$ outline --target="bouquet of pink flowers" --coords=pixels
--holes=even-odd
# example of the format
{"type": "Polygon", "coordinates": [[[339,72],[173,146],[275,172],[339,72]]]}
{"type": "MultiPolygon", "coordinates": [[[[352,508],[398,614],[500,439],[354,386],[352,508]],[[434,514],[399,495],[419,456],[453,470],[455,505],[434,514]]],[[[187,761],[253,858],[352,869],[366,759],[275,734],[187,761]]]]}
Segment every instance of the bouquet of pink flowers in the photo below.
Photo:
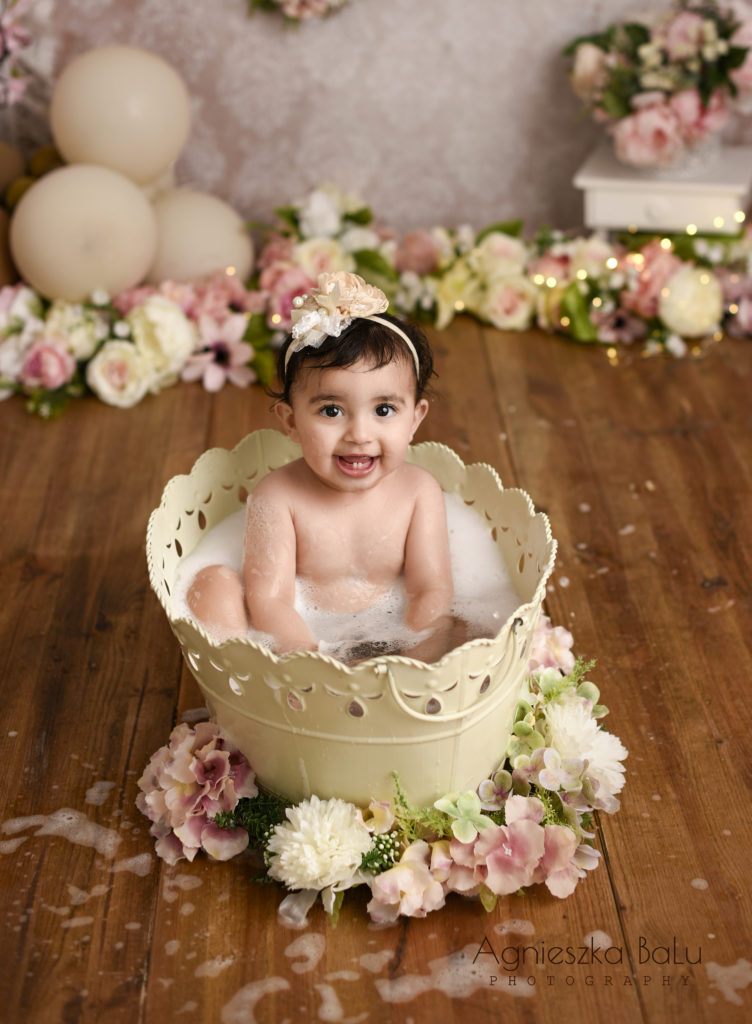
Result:
{"type": "Polygon", "coordinates": [[[737,99],[752,94],[752,20],[741,6],[720,5],[714,0],[682,0],[680,5],[649,19],[615,24],[600,33],[579,37],[570,43],[563,53],[571,59],[570,77],[573,88],[597,121],[606,124],[613,137],[616,156],[624,163],[642,167],[668,167],[680,162],[687,153],[722,130],[737,99]]]}

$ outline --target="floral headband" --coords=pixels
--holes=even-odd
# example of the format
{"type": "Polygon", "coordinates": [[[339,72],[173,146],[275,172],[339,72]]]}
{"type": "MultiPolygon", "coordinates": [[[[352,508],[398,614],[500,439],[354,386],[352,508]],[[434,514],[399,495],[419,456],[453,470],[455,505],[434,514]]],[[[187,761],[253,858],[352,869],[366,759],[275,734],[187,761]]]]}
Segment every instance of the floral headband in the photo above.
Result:
{"type": "Polygon", "coordinates": [[[308,295],[298,296],[293,300],[292,321],[292,339],[285,356],[285,372],[292,354],[308,347],[318,348],[327,337],[337,337],[357,318],[370,320],[386,327],[401,337],[409,349],[415,365],[416,375],[420,378],[420,363],[416,348],[405,332],[391,322],[377,315],[387,310],[388,301],[383,291],[366,283],[362,277],[353,273],[339,271],[319,275],[317,290],[308,295]]]}

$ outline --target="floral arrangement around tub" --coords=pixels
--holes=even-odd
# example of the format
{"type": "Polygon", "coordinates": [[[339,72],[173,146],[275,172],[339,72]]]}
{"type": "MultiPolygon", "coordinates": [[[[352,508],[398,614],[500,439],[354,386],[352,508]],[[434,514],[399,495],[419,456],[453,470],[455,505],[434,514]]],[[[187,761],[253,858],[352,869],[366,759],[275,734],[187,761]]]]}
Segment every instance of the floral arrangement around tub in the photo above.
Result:
{"type": "Polygon", "coordinates": [[[667,11],[653,13],[609,26],[605,31],[576,38],[563,52],[573,59],[570,76],[573,89],[597,122],[607,125],[618,160],[639,167],[671,167],[722,130],[738,100],[752,97],[752,20],[741,4],[719,4],[712,0],[684,0],[667,11]]]}
{"type": "Polygon", "coordinates": [[[30,410],[49,418],[61,410],[69,399],[90,392],[108,404],[126,408],[178,381],[202,381],[206,389],[217,392],[227,382],[243,388],[253,382],[268,383],[273,375],[275,348],[290,327],[294,298],[312,289],[320,272],[353,270],[386,292],[393,312],[446,328],[461,311],[501,330],[520,331],[535,327],[582,342],[606,344],[609,360],[618,361],[618,345],[641,344],[643,352],[700,353],[705,339],[720,339],[722,329],[738,336],[752,336],[752,230],[732,236],[627,236],[615,243],[598,234],[573,238],[548,229],[526,242],[520,221],[497,223],[477,232],[470,227],[421,229],[400,235],[374,224],[372,210],[355,197],[323,185],[302,199],[278,210],[279,225],[267,235],[248,285],[227,274],[185,284],[168,281],[132,289],[114,297],[97,292],[86,303],[50,302],[23,283],[0,288],[0,398],[19,393],[26,395],[30,410]]]}
{"type": "Polygon", "coordinates": [[[573,657],[571,633],[543,616],[536,632],[528,667],[527,692],[517,705],[512,735],[498,771],[472,792],[446,794],[429,808],[413,809],[397,778],[393,802],[373,802],[365,809],[336,798],[321,800],[316,795],[294,806],[258,792],[250,764],[211,721],[176,726],[168,742],[153,755],[140,780],[137,806],[150,819],[157,853],[171,865],[186,857],[191,862],[201,849],[216,860],[228,860],[251,847],[262,851],[266,875],[289,890],[278,909],[281,921],[299,926],[320,895],[326,912],[335,920],[346,889],[365,884],[370,889],[369,915],[376,923],[394,922],[399,915],[420,917],[443,906],[449,892],[478,897],[489,912],[500,897],[541,882],[559,899],[569,896],[585,873],[597,866],[600,855],[593,845],[592,813],[618,811],[627,752],[619,739],[603,729],[601,722],[609,710],[599,702],[598,688],[584,677],[590,667],[573,657]]]}

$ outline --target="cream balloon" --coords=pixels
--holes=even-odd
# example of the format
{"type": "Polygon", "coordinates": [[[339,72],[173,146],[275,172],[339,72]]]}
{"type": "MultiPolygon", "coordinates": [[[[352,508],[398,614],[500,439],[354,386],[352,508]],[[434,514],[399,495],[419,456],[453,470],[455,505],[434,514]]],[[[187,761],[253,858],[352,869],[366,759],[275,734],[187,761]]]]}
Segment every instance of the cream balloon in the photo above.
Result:
{"type": "Polygon", "coordinates": [[[51,129],[58,149],[68,163],[86,163],[107,166],[125,175],[138,184],[147,184],[164,172],[175,159],[188,138],[190,127],[190,103],[187,89],[182,79],[172,66],[156,54],[132,46],[114,45],[96,48],[85,52],[65,67],[54,87],[50,110],[51,129]]]}
{"type": "Polygon", "coordinates": [[[219,271],[230,269],[242,282],[249,276],[253,263],[253,246],[243,220],[233,208],[215,196],[187,189],[173,189],[160,194],[154,202],[158,238],[156,256],[147,276],[149,282],[156,283],[166,280],[185,282],[219,271]]]}
{"type": "Polygon", "coordinates": [[[123,175],[104,167],[76,165],[54,170],[34,184],[22,197],[11,220],[10,241],[14,261],[22,277],[46,297],[80,302],[100,287],[112,295],[141,282],[152,262],[156,249],[156,224],[153,209],[139,188],[123,175]]]}

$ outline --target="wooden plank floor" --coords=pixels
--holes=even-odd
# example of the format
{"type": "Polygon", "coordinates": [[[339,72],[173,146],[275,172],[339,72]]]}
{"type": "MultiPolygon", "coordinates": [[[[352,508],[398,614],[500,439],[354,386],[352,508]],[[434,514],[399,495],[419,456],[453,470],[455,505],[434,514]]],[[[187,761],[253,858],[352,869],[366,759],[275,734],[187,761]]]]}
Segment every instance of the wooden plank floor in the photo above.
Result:
{"type": "Polygon", "coordinates": [[[212,398],[196,386],[179,386],[125,413],[85,399],[52,424],[30,418],[16,398],[0,406],[3,570],[0,583],[3,783],[0,845],[4,971],[0,972],[0,1018],[8,1024],[179,1022],[465,1022],[740,1022],[752,1019],[752,910],[749,887],[752,673],[750,642],[752,555],[752,343],[727,339],[698,360],[643,359],[636,353],[611,366],[605,353],[536,334],[504,335],[463,319],[433,338],[440,374],[433,408],[418,437],[448,443],[467,461],[491,462],[508,485],[522,485],[548,514],[561,547],[547,607],[554,620],[574,630],[577,652],[598,659],[593,676],[612,712],[607,726],[631,749],[622,810],[599,818],[598,840],[604,861],[565,902],[542,890],[502,900],[490,916],[477,903],[451,897],[444,911],[383,930],[368,925],[363,894],[347,899],[336,930],[316,908],[306,931],[295,933],[276,924],[279,888],[254,884],[242,862],[165,865],[155,858],[146,822],[135,809],[136,779],[181,715],[203,703],[147,580],[144,546],[147,519],[169,477],[183,471],[209,446],[231,447],[250,430],[276,424],[263,393],[228,390],[212,398]],[[605,933],[608,962],[565,964],[554,947],[582,947],[593,932],[605,933]],[[477,953],[484,940],[509,967],[521,945],[534,948],[518,971],[477,953]]]}

